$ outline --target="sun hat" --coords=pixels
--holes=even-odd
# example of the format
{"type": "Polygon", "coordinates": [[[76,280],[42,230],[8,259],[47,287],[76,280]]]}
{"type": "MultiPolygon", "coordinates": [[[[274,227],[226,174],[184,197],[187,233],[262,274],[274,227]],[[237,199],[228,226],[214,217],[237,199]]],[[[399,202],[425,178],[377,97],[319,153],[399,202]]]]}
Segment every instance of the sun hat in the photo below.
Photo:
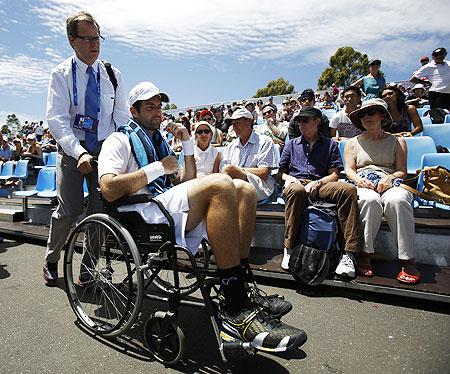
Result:
{"type": "Polygon", "coordinates": [[[388,125],[392,122],[392,118],[388,110],[388,106],[386,102],[379,98],[375,98],[364,101],[359,109],[357,109],[350,113],[349,117],[353,125],[359,129],[365,131],[365,129],[362,124],[361,120],[358,115],[362,112],[368,111],[371,109],[375,109],[379,110],[385,114],[387,121],[384,121],[382,125],[384,127],[388,125]]]}
{"type": "Polygon", "coordinates": [[[162,102],[170,102],[169,98],[167,94],[160,91],[158,87],[151,82],[141,82],[131,89],[129,94],[128,101],[130,106],[132,106],[138,101],[142,101],[147,100],[153,97],[158,95],[161,99],[162,102]]]}
{"type": "Polygon", "coordinates": [[[381,65],[381,60],[379,59],[374,59],[370,60],[368,64],[369,66],[376,65],[381,65]]]}

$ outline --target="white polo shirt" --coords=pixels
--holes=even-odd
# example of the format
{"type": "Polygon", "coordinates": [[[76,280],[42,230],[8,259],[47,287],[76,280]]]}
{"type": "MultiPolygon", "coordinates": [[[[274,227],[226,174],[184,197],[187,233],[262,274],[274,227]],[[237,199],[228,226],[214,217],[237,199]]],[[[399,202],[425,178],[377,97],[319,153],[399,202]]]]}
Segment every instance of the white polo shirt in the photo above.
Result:
{"type": "Polygon", "coordinates": [[[413,74],[413,77],[420,79],[424,77],[428,78],[432,84],[432,85],[428,91],[432,91],[442,93],[450,93],[450,62],[445,60],[444,60],[443,64],[438,64],[434,61],[432,61],[427,64],[423,66],[413,74]]]}

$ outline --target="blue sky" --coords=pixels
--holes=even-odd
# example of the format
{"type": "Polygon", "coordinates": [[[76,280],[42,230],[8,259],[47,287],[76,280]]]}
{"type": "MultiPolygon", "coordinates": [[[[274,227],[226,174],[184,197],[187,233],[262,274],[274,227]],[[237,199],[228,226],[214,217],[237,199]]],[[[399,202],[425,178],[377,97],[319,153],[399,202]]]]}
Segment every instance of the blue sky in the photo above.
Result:
{"type": "Polygon", "coordinates": [[[5,122],[7,114],[16,113],[21,121],[44,119],[49,73],[54,66],[72,54],[65,32],[65,19],[73,12],[84,9],[92,13],[101,25],[101,34],[107,38],[102,45],[101,59],[107,59],[122,71],[126,92],[143,79],[152,81],[169,94],[173,103],[181,107],[247,98],[253,96],[257,89],[265,86],[268,81],[281,76],[293,83],[297,92],[309,87],[315,88],[319,76],[328,64],[329,57],[341,46],[348,45],[359,51],[382,60],[382,68],[388,80],[406,80],[418,68],[420,55],[430,55],[434,48],[443,46],[450,50],[450,21],[450,2],[446,0],[423,1],[409,0],[379,0],[375,2],[348,0],[327,1],[281,0],[273,1],[261,0],[197,1],[169,0],[162,2],[143,0],[44,0],[0,0],[0,124],[5,122]]]}

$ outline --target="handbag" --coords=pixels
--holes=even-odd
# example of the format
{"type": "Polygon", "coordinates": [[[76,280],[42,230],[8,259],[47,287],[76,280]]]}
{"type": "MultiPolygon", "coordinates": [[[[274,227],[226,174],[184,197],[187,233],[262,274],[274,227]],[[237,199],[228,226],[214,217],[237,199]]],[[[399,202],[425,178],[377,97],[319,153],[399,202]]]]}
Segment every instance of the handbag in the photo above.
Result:
{"type": "Polygon", "coordinates": [[[450,205],[450,171],[446,168],[442,166],[435,166],[429,167],[427,166],[423,169],[418,171],[415,177],[405,181],[405,183],[400,184],[401,187],[426,200],[431,200],[443,204],[450,205]],[[422,173],[423,175],[423,190],[419,191],[406,184],[412,180],[417,180],[422,173]]]}

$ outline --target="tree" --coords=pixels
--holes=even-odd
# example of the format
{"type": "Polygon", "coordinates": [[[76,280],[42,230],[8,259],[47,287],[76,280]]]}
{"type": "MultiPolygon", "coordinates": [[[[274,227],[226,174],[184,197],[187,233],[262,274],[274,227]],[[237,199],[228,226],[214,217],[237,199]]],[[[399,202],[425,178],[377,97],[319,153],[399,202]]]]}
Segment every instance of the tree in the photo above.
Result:
{"type": "Polygon", "coordinates": [[[294,92],[294,85],[290,84],[289,81],[285,80],[284,78],[280,77],[280,78],[268,82],[267,86],[265,88],[261,88],[257,90],[255,95],[253,96],[254,98],[272,96],[278,95],[289,94],[294,92]]]}
{"type": "Polygon", "coordinates": [[[325,89],[330,87],[334,83],[339,86],[346,87],[359,78],[367,73],[368,69],[368,56],[357,51],[356,51],[351,47],[341,47],[330,57],[329,66],[322,73],[318,81],[318,85],[319,89],[325,89]]]}
{"type": "Polygon", "coordinates": [[[177,109],[177,106],[175,104],[171,104],[167,103],[163,108],[163,110],[166,110],[177,109]]]}
{"type": "Polygon", "coordinates": [[[11,133],[15,135],[19,132],[20,126],[20,122],[16,115],[14,114],[9,114],[11,115],[7,115],[6,123],[7,124],[2,127],[1,132],[6,134],[11,133]]]}

